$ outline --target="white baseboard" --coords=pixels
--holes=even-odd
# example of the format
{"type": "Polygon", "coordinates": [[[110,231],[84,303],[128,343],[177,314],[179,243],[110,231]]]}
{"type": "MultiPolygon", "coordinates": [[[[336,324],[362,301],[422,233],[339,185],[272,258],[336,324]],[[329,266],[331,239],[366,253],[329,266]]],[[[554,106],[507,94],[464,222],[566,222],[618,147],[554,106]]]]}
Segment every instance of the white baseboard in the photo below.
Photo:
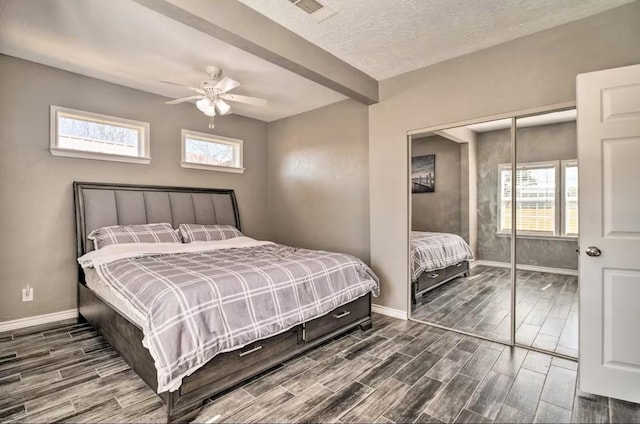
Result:
{"type": "MultiPolygon", "coordinates": [[[[546,267],[530,265],[517,264],[517,268],[518,270],[539,272],[574,276],[578,276],[578,270],[546,267]]],[[[492,261],[480,260],[476,260],[470,263],[470,267],[473,268],[477,266],[484,266],[504,268],[511,268],[511,263],[492,261]]]]}
{"type": "Polygon", "coordinates": [[[372,312],[404,320],[408,320],[406,311],[391,308],[379,305],[372,304],[372,312]]]}
{"type": "Polygon", "coordinates": [[[27,327],[59,321],[76,318],[78,317],[78,309],[72,309],[70,310],[62,311],[53,313],[29,317],[8,321],[0,322],[0,332],[11,331],[27,327]]]}

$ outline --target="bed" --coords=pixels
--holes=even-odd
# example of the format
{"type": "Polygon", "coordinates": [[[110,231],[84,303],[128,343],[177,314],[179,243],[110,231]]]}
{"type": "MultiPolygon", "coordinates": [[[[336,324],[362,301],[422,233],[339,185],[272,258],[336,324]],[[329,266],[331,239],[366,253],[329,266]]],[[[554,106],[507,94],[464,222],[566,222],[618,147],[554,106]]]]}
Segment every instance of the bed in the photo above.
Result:
{"type": "Polygon", "coordinates": [[[140,377],[157,392],[166,406],[168,422],[188,421],[197,415],[206,399],[354,328],[365,330],[371,327],[371,296],[377,294],[378,282],[372,271],[361,261],[348,255],[294,248],[251,239],[243,235],[230,239],[191,243],[162,243],[116,244],[95,249],[89,234],[99,228],[164,222],[176,228],[181,224],[228,225],[241,230],[234,190],[122,185],[74,182],[77,245],[79,261],[78,305],[80,318],[92,324],[140,377]]]}
{"type": "Polygon", "coordinates": [[[410,239],[411,275],[411,284],[412,302],[416,304],[417,298],[438,287],[460,276],[467,276],[469,271],[469,260],[473,260],[473,254],[469,245],[459,235],[447,233],[427,232],[412,231],[410,239]]]}

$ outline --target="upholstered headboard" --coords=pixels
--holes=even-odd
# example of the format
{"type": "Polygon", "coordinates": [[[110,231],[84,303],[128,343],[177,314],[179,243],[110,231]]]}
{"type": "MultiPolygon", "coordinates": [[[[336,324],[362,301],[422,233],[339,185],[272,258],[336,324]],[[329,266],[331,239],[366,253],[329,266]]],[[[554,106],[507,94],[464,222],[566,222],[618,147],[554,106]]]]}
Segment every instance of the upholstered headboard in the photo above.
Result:
{"type": "Polygon", "coordinates": [[[74,192],[76,223],[77,255],[80,256],[94,249],[93,244],[87,237],[93,230],[101,227],[117,225],[126,225],[169,222],[176,228],[181,224],[231,224],[240,230],[240,220],[234,191],[230,189],[215,189],[115,184],[78,182],[73,182],[74,192]]]}

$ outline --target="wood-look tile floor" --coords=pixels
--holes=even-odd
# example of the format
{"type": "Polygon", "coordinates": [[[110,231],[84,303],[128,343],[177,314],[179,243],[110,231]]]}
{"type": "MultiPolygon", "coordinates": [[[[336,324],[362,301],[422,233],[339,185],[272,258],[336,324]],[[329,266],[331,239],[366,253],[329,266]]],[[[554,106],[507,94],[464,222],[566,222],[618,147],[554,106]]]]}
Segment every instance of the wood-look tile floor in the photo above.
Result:
{"type": "MultiPolygon", "coordinates": [[[[640,422],[640,405],[596,396],[581,396],[576,392],[577,364],[573,362],[518,348],[514,349],[412,322],[374,315],[374,328],[366,332],[356,330],[276,368],[208,402],[198,417],[197,422],[380,422],[388,423],[431,422],[640,422]]],[[[0,335],[0,422],[163,422],[165,414],[159,399],[88,325],[66,322],[0,335]]]]}
{"type": "MultiPolygon", "coordinates": [[[[413,305],[412,318],[508,342],[510,335],[511,284],[509,269],[479,266],[471,269],[469,277],[456,279],[429,292],[413,305]]],[[[516,339],[517,343],[563,354],[569,356],[578,357],[578,278],[573,276],[518,270],[516,276],[516,339]]]]}

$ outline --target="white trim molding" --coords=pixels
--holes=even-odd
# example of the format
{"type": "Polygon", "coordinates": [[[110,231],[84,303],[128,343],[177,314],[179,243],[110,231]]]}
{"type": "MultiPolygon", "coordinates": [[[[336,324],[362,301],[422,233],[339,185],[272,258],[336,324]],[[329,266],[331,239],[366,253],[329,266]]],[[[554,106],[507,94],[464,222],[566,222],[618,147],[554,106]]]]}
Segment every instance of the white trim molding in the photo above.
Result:
{"type": "Polygon", "coordinates": [[[0,332],[12,331],[15,330],[32,326],[70,319],[78,318],[78,309],[72,309],[70,310],[61,311],[48,314],[40,315],[7,321],[0,322],[0,332]]]}
{"type": "MultiPolygon", "coordinates": [[[[531,265],[517,264],[516,267],[518,270],[538,272],[557,274],[564,275],[574,276],[578,276],[578,271],[572,269],[556,268],[546,267],[531,265]]],[[[473,268],[477,266],[483,266],[503,268],[511,268],[511,264],[506,262],[502,262],[481,260],[476,260],[470,263],[470,267],[473,268]]]]}
{"type": "Polygon", "coordinates": [[[243,173],[247,168],[241,168],[221,166],[203,164],[199,164],[188,162],[181,162],[181,167],[186,168],[203,170],[214,171],[218,171],[234,173],[243,173]]]}
{"type": "Polygon", "coordinates": [[[402,310],[396,309],[374,304],[372,304],[372,312],[404,320],[408,320],[407,312],[402,310]]]}
{"type": "Polygon", "coordinates": [[[75,158],[95,160],[109,161],[139,164],[148,164],[152,161],[150,157],[137,157],[104,153],[94,153],[83,151],[55,147],[51,147],[50,151],[53,156],[58,156],[75,158]]]}

